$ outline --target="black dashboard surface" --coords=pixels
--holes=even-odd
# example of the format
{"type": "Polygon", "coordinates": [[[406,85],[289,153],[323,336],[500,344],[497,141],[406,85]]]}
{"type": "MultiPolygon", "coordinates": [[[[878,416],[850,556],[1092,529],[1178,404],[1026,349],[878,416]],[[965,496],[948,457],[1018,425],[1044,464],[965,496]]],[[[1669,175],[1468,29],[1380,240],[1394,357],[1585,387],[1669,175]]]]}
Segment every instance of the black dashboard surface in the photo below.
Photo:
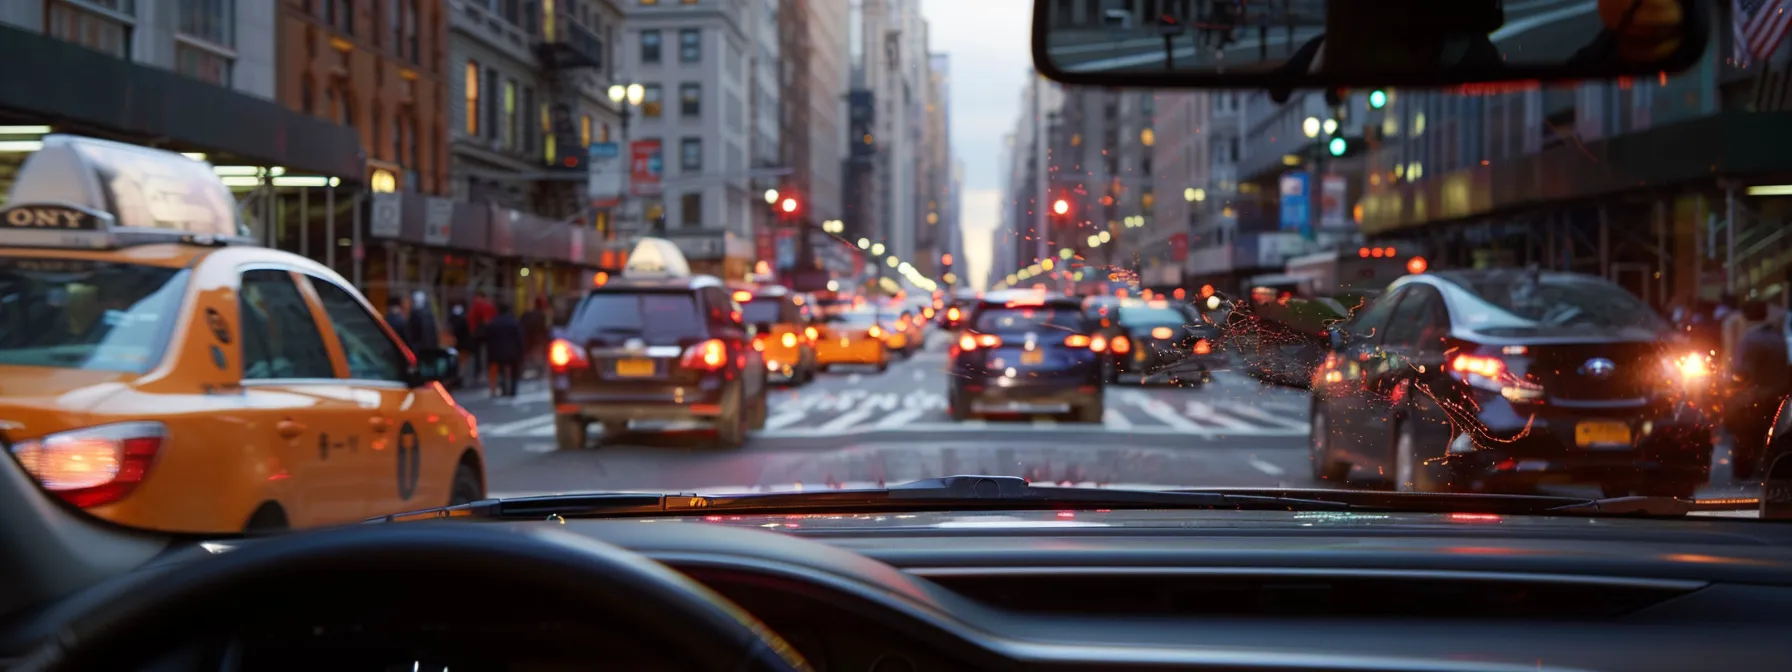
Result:
{"type": "MultiPolygon", "coordinates": [[[[731,516],[549,522],[438,522],[405,524],[551,526],[633,550],[672,566],[731,599],[783,634],[821,670],[1145,669],[1280,670],[1787,670],[1792,661],[1792,526],[1718,519],[1672,521],[1424,515],[1117,511],[1113,512],[997,512],[966,514],[731,516]]],[[[9,650],[75,610],[103,605],[105,587],[72,597],[0,638],[9,650]]],[[[234,542],[171,555],[166,562],[184,562],[230,549],[234,542]]],[[[519,610],[490,614],[491,625],[526,619],[519,610]]]]}

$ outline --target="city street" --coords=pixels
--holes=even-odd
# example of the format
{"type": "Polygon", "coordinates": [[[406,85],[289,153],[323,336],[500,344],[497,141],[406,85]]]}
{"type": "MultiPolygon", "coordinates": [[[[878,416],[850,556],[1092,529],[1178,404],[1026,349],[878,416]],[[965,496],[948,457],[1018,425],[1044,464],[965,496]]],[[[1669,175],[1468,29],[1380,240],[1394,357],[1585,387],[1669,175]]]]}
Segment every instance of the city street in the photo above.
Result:
{"type": "Polygon", "coordinates": [[[1206,387],[1178,388],[1123,384],[1109,387],[1104,423],[1090,426],[1045,418],[987,419],[954,424],[946,414],[945,340],[935,333],[929,348],[879,374],[870,369],[824,373],[810,386],[774,390],[767,425],[738,450],[709,447],[710,433],[694,428],[629,433],[588,451],[555,452],[547,390],[539,383],[527,385],[517,399],[488,400],[483,390],[463,394],[463,403],[478,416],[488,456],[489,490],[496,496],[594,490],[692,490],[720,492],[839,486],[866,487],[950,474],[999,474],[1023,476],[1039,481],[1143,487],[1186,486],[1309,485],[1305,392],[1266,386],[1234,372],[1218,372],[1206,387]]]}
{"type": "MultiPolygon", "coordinates": [[[[1579,47],[1591,42],[1601,27],[1592,0],[1523,0],[1505,5],[1505,24],[1491,36],[1512,64],[1565,61],[1579,47]]],[[[1164,47],[1162,37],[1137,37],[1137,31],[1113,33],[1111,38],[1101,39],[1099,30],[1066,31],[1061,41],[1055,35],[1048,53],[1057,66],[1069,72],[1163,71],[1164,67],[1164,47]]],[[[1223,49],[1197,47],[1195,30],[1173,39],[1173,63],[1176,68],[1258,68],[1266,46],[1271,65],[1280,62],[1306,41],[1323,32],[1322,25],[1296,25],[1291,39],[1284,24],[1271,25],[1265,36],[1252,24],[1237,27],[1234,42],[1223,49]]]]}

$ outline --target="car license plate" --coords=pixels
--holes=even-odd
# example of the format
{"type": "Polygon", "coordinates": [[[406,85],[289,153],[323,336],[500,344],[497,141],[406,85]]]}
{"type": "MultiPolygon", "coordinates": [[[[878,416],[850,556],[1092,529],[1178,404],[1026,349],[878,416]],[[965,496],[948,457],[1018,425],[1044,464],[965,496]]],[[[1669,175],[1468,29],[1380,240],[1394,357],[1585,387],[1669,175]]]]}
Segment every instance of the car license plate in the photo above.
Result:
{"type": "Polygon", "coordinates": [[[1575,430],[1576,444],[1581,447],[1630,445],[1632,441],[1630,427],[1623,422],[1611,421],[1584,421],[1577,424],[1575,430]]]}
{"type": "Polygon", "coordinates": [[[1134,350],[1134,360],[1137,362],[1144,362],[1146,358],[1146,353],[1142,350],[1134,350]]]}
{"type": "Polygon", "coordinates": [[[654,361],[650,359],[624,359],[616,362],[616,373],[621,376],[630,377],[645,377],[654,375],[655,369],[654,361]]]}
{"type": "Polygon", "coordinates": [[[1043,363],[1044,357],[1043,351],[1030,351],[1028,352],[1023,352],[1021,356],[1021,363],[1024,365],[1038,365],[1043,363]]]}

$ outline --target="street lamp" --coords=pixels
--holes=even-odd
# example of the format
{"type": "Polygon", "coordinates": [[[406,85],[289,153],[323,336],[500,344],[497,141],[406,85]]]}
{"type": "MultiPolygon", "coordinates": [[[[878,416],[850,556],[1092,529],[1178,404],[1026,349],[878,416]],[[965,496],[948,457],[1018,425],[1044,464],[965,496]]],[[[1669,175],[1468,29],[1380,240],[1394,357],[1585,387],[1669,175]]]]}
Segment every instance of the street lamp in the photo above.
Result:
{"type": "Polygon", "coordinates": [[[764,199],[767,204],[774,204],[778,201],[779,193],[778,189],[767,189],[764,193],[764,199]]]}
{"type": "Polygon", "coordinates": [[[1329,135],[1336,133],[1339,125],[1337,119],[1329,118],[1323,122],[1323,129],[1326,134],[1329,135]]]}
{"type": "Polygon", "coordinates": [[[1309,138],[1316,138],[1321,129],[1321,121],[1316,117],[1307,117],[1303,122],[1302,127],[1303,133],[1309,138]]]}
{"type": "Polygon", "coordinates": [[[884,244],[880,243],[874,243],[871,247],[871,251],[873,255],[882,255],[886,249],[884,244]]]}
{"type": "Polygon", "coordinates": [[[857,242],[858,247],[862,250],[870,248],[871,243],[867,238],[861,237],[857,242]]]}

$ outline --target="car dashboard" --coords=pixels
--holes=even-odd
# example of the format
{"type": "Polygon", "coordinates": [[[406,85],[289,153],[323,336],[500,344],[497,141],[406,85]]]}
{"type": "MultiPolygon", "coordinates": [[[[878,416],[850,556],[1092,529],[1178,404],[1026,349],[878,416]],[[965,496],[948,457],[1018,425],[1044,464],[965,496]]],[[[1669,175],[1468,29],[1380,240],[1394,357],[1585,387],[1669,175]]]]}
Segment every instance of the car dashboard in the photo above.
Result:
{"type": "MultiPolygon", "coordinates": [[[[534,522],[456,522],[404,524],[552,525],[644,554],[683,573],[738,604],[781,635],[817,670],[888,672],[919,670],[1703,670],[1792,669],[1792,545],[1792,530],[1769,523],[1707,519],[1676,521],[1440,515],[1257,512],[1080,511],[953,514],[722,516],[534,522]]],[[[238,631],[204,637],[167,655],[159,669],[258,670],[672,670],[625,613],[593,613],[577,621],[532,619],[531,604],[444,608],[438,594],[424,613],[398,608],[349,615],[322,611],[247,619],[238,631]]],[[[1,639],[10,648],[55,620],[57,611],[102,597],[76,595],[1,639]]],[[[186,562],[246,540],[186,549],[162,561],[186,562]]],[[[457,586],[441,584],[450,606],[457,586]]]]}

